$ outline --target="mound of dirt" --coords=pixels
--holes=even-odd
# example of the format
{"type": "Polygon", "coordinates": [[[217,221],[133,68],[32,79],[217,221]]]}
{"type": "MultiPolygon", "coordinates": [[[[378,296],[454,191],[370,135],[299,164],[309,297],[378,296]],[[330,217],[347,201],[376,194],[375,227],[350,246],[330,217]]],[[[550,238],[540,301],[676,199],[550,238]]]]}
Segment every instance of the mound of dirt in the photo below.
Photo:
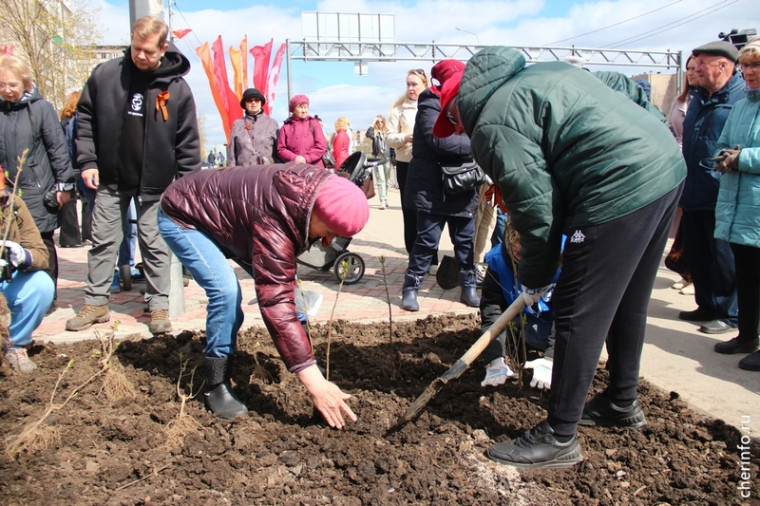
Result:
{"type": "MultiPolygon", "coordinates": [[[[478,363],[438,393],[415,421],[393,428],[408,406],[479,337],[479,321],[474,316],[443,316],[394,325],[391,336],[388,324],[360,325],[342,321],[333,324],[329,360],[330,379],[353,396],[349,403],[360,418],[342,431],[330,430],[315,413],[308,395],[279,359],[266,330],[254,328],[240,333],[233,374],[235,390],[251,411],[247,416],[226,422],[204,411],[201,394],[183,405],[178,394],[196,393],[202,386],[201,364],[205,337],[200,333],[121,341],[108,368],[102,373],[103,346],[97,339],[66,345],[35,346],[30,354],[40,367],[30,376],[0,370],[0,429],[5,437],[0,463],[0,486],[5,504],[336,504],[575,504],[579,505],[656,504],[758,504],[756,482],[751,500],[741,497],[740,431],[719,420],[707,419],[688,408],[675,392],[665,393],[642,381],[639,397],[650,423],[639,430],[581,428],[579,435],[586,460],[571,469],[525,471],[493,463],[483,456],[488,445],[515,437],[544,419],[546,395],[511,383],[499,388],[480,388],[483,366],[478,363]],[[21,432],[32,429],[30,439],[18,439],[21,432]],[[43,417],[54,393],[53,410],[43,417]]],[[[316,354],[326,366],[326,325],[312,329],[316,354]]],[[[592,394],[603,389],[606,373],[599,368],[592,394]]],[[[749,472],[757,479],[757,460],[749,472]]]]}

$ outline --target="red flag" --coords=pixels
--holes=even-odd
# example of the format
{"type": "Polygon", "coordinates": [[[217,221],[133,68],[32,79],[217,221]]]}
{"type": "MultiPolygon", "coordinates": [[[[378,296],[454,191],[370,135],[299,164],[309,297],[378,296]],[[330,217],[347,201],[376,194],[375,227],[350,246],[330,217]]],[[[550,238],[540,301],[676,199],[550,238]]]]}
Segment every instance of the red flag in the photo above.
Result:
{"type": "Polygon", "coordinates": [[[271,115],[272,106],[274,103],[276,87],[280,73],[283,60],[287,45],[286,43],[282,43],[276,54],[269,73],[265,96],[267,100],[264,109],[265,114],[271,115]]]}
{"type": "Polygon", "coordinates": [[[209,48],[208,42],[205,42],[195,50],[201,60],[203,68],[207,76],[209,83],[213,99],[221,118],[223,126],[226,132],[229,131],[230,125],[230,121],[221,96],[218,90],[209,48]]]}
{"type": "Polygon", "coordinates": [[[271,40],[263,46],[254,46],[250,51],[250,52],[254,59],[253,85],[266,96],[266,88],[268,71],[271,55],[273,40],[271,40]]]}
{"type": "Polygon", "coordinates": [[[183,29],[173,30],[172,33],[177,39],[181,39],[182,38],[192,31],[192,29],[187,28],[183,29]]]}
{"type": "Polygon", "coordinates": [[[235,119],[242,117],[242,110],[240,107],[239,102],[233,90],[230,88],[227,73],[222,40],[221,34],[212,45],[214,72],[216,80],[216,85],[227,113],[228,123],[225,127],[225,133],[228,140],[229,138],[231,125],[235,119]]]}

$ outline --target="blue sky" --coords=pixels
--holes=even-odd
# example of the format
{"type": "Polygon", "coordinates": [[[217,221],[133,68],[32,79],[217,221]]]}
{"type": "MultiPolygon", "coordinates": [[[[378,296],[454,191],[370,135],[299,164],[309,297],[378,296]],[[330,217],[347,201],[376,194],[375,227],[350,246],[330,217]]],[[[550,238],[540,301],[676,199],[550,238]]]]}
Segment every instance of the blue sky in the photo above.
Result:
{"type": "MultiPolygon", "coordinates": [[[[732,29],[760,28],[760,2],[756,0],[612,0],[605,1],[529,0],[425,0],[401,1],[333,0],[311,1],[284,0],[246,4],[238,0],[174,0],[173,28],[190,28],[194,31],[176,44],[191,61],[192,69],[187,79],[193,90],[209,146],[221,147],[226,140],[211,95],[208,82],[194,50],[203,42],[212,42],[221,34],[226,48],[236,47],[246,34],[249,47],[274,39],[275,46],[287,39],[302,39],[301,11],[394,14],[396,42],[530,46],[567,46],[657,51],[689,51],[694,47],[716,39],[718,34],[732,29]]],[[[326,133],[332,132],[335,119],[346,115],[356,130],[368,127],[376,114],[386,114],[393,101],[403,93],[406,70],[417,67],[429,69],[433,62],[369,63],[368,76],[355,76],[353,62],[303,62],[293,60],[291,67],[293,93],[307,94],[311,101],[311,111],[324,119],[326,133]]],[[[129,40],[129,4],[127,0],[85,0],[99,9],[102,42],[127,44],[129,40]]],[[[280,123],[287,117],[287,73],[284,66],[278,85],[272,116],[280,123]]],[[[643,72],[647,69],[605,67],[630,74],[643,72]]]]}

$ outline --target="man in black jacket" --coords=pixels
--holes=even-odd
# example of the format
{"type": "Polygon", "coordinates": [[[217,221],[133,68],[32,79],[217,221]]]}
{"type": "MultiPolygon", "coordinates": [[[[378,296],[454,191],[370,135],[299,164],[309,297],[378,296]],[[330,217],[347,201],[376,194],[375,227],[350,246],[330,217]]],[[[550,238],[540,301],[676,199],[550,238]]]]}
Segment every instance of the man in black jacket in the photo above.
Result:
{"type": "Polygon", "coordinates": [[[79,122],[76,141],[77,158],[84,184],[97,192],[92,221],[93,246],[88,255],[88,282],[85,291],[85,304],[74,318],[67,321],[66,330],[77,331],[109,320],[108,294],[130,200],[134,198],[137,204],[139,245],[147,284],[145,299],[151,312],[150,331],[154,334],[171,332],[171,323],[168,316],[169,268],[170,252],[157,229],[157,212],[162,191],[177,177],[200,169],[200,144],[193,94],[182,76],[189,72],[190,63],[167,39],[168,27],[162,20],[147,16],[137,20],[132,28],[131,43],[124,56],[98,66],[87,81],[78,106],[79,122]]]}

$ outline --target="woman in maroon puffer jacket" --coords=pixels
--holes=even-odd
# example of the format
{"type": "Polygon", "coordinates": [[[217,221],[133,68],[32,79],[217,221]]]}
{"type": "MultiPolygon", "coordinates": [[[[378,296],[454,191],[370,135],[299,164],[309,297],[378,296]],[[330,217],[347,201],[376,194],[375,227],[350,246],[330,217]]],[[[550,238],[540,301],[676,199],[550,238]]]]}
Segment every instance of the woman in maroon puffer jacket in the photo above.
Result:
{"type": "Polygon", "coordinates": [[[241,289],[233,269],[226,259],[232,259],[254,277],[258,301],[263,319],[288,370],[295,373],[312,396],[315,404],[331,427],[342,428],[344,424],[343,414],[355,421],[355,415],[345,402],[350,397],[324,378],[318,368],[308,339],[296,314],[295,301],[297,257],[319,238],[327,245],[335,236],[352,237],[363,228],[369,218],[369,209],[365,195],[354,183],[325,169],[305,164],[289,163],[263,166],[209,169],[188,175],[172,183],[163,194],[158,219],[159,229],[167,244],[208,296],[207,319],[207,345],[204,351],[205,399],[207,407],[224,419],[247,413],[247,408],[231,391],[229,381],[229,360],[235,349],[237,333],[243,321],[241,289]]]}

